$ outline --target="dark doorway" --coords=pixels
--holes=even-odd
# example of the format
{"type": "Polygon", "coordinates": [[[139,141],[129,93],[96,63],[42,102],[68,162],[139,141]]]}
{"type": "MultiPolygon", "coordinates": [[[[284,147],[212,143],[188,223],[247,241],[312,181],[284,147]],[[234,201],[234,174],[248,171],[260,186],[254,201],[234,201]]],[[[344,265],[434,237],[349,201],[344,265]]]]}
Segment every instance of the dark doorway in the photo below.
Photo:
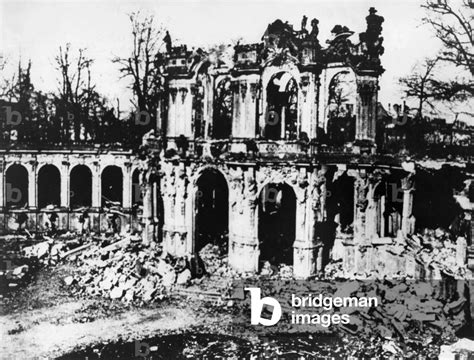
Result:
{"type": "Polygon", "coordinates": [[[91,171],[87,166],[83,165],[77,165],[71,170],[70,177],[70,207],[72,208],[85,207],[83,206],[89,207],[92,203],[92,175],[91,171]]]}
{"type": "Polygon", "coordinates": [[[210,243],[223,247],[227,246],[228,230],[228,188],[227,183],[223,175],[215,169],[205,169],[196,183],[197,187],[195,202],[196,219],[195,224],[195,251],[198,252],[206,245],[210,243]]]}
{"type": "Polygon", "coordinates": [[[268,184],[262,190],[259,197],[258,216],[258,235],[260,251],[260,266],[263,262],[268,261],[272,264],[283,264],[293,265],[293,245],[295,240],[296,218],[296,197],[292,188],[286,184],[268,184]]]}
{"type": "Polygon", "coordinates": [[[53,165],[45,165],[39,170],[38,177],[38,204],[39,208],[44,208],[49,205],[60,206],[61,180],[61,176],[59,171],[57,167],[53,165]]]}
{"type": "Polygon", "coordinates": [[[102,206],[111,205],[122,206],[123,188],[123,179],[122,170],[117,166],[107,166],[102,172],[101,180],[102,198],[102,206]]]}
{"type": "Polygon", "coordinates": [[[5,190],[6,202],[6,206],[9,208],[20,208],[24,207],[28,205],[28,172],[24,166],[18,164],[14,164],[7,169],[6,174],[5,190]]]}

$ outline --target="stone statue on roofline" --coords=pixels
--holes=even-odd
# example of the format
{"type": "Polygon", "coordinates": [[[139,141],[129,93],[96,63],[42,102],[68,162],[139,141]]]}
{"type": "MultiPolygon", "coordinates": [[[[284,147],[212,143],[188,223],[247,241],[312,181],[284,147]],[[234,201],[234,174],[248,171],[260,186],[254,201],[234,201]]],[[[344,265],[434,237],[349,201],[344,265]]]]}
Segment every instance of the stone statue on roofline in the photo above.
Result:
{"type": "Polygon", "coordinates": [[[171,37],[168,30],[167,32],[166,30],[166,34],[163,40],[166,46],[166,50],[168,54],[170,54],[172,49],[172,41],[171,37]]]}
{"type": "Polygon", "coordinates": [[[384,53],[384,49],[382,45],[384,39],[380,36],[382,31],[382,23],[384,22],[384,18],[382,16],[376,15],[377,11],[375,8],[371,7],[369,10],[369,14],[366,18],[367,26],[366,32],[360,33],[359,38],[363,46],[363,50],[367,58],[368,64],[379,64],[379,56],[384,53]]]}
{"type": "Polygon", "coordinates": [[[306,27],[308,18],[304,15],[301,22],[301,32],[303,33],[307,33],[306,27]]]}
{"type": "Polygon", "coordinates": [[[312,40],[317,41],[318,41],[319,30],[318,23],[319,25],[319,20],[315,18],[313,18],[311,22],[311,25],[312,29],[310,35],[309,35],[312,40]]]}

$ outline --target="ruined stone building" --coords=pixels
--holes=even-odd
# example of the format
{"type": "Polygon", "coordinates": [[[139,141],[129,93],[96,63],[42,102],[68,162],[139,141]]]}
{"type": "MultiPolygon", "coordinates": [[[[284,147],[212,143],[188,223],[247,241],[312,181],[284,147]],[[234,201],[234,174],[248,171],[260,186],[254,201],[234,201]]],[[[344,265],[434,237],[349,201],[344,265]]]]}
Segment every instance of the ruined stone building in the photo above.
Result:
{"type": "Polygon", "coordinates": [[[240,271],[257,272],[264,262],[292,264],[295,276],[308,277],[321,270],[331,254],[339,253],[348,267],[362,271],[368,266],[368,257],[377,258],[377,245],[392,244],[395,238],[412,234],[415,226],[413,211],[415,166],[393,157],[385,157],[378,154],[375,140],[378,80],[384,70],[379,58],[383,52],[381,32],[384,19],[372,7],[366,19],[368,29],[357,36],[345,26],[336,25],[327,44],[321,44],[318,38],[318,20],[313,19],[309,30],[304,17],[300,30],[278,19],[268,26],[260,43],[236,44],[230,62],[200,50],[191,52],[186,46],[170,47],[166,68],[168,95],[161,105],[160,138],[147,146],[155,165],[148,168],[145,178],[144,215],[147,239],[160,238],[166,251],[173,255],[184,255],[196,252],[209,242],[228,248],[229,265],[240,271]],[[326,141],[330,112],[335,110],[355,115],[353,134],[345,137],[341,147],[326,141]],[[341,101],[336,88],[342,76],[353,82],[353,101],[341,101]]]}
{"type": "Polygon", "coordinates": [[[305,16],[299,30],[279,19],[268,26],[260,43],[243,44],[215,53],[189,49],[185,46],[172,46],[169,39],[165,70],[166,84],[165,96],[159,107],[157,135],[148,134],[138,155],[128,151],[3,151],[0,205],[0,230],[5,231],[22,228],[41,231],[54,226],[61,229],[119,232],[129,228],[143,231],[144,240],[161,242],[165,251],[171,255],[182,256],[196,253],[209,242],[227,250],[229,263],[237,271],[256,272],[266,262],[292,265],[295,276],[303,278],[318,274],[331,259],[342,259],[348,273],[366,273],[393,261],[395,269],[406,268],[408,272],[417,271],[413,259],[380,259],[379,249],[394,245],[413,234],[416,227],[414,209],[418,207],[427,220],[440,203],[425,203],[427,187],[416,185],[419,167],[401,158],[381,154],[376,143],[378,78],[384,71],[380,61],[383,51],[382,24],[384,20],[372,7],[366,19],[366,31],[357,35],[345,26],[335,25],[326,45],[319,42],[318,20],[313,19],[309,30],[305,16]]]}

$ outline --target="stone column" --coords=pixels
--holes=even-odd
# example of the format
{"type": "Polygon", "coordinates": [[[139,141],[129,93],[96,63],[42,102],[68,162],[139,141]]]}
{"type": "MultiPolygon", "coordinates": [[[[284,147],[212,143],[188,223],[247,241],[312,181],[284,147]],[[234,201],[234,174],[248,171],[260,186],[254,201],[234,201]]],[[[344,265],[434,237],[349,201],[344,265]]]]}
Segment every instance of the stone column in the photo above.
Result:
{"type": "Polygon", "coordinates": [[[303,179],[307,179],[306,169],[300,169],[300,176],[299,187],[297,193],[297,199],[296,232],[297,236],[294,247],[293,264],[293,270],[295,278],[307,278],[322,270],[322,258],[323,244],[318,242],[316,230],[318,224],[324,220],[326,191],[324,174],[315,172],[310,175],[309,182],[306,184],[303,179]]]}
{"type": "Polygon", "coordinates": [[[143,212],[142,216],[143,230],[143,243],[147,244],[151,243],[154,239],[153,234],[154,234],[152,222],[153,220],[153,205],[152,201],[153,197],[153,190],[152,185],[149,180],[149,176],[145,176],[145,182],[141,184],[142,194],[143,192],[143,212]]]}
{"type": "Polygon", "coordinates": [[[380,207],[379,203],[380,199],[376,199],[375,195],[375,191],[377,187],[380,183],[382,179],[381,175],[376,169],[374,172],[368,175],[367,203],[366,215],[365,220],[365,237],[367,242],[375,238],[379,238],[378,230],[381,225],[380,211],[380,207]]]}
{"type": "Polygon", "coordinates": [[[70,165],[68,161],[63,161],[61,165],[60,174],[61,178],[60,201],[60,206],[66,209],[70,207],[70,182],[69,165],[70,165]]]}
{"type": "Polygon", "coordinates": [[[349,272],[356,273],[360,273],[366,271],[367,267],[367,262],[370,255],[366,250],[370,245],[366,228],[367,210],[369,203],[368,197],[369,193],[369,187],[370,185],[368,175],[364,169],[356,170],[356,179],[354,184],[355,188],[354,195],[354,220],[353,224],[354,240],[354,261],[353,269],[348,269],[349,272]]]}
{"type": "Polygon", "coordinates": [[[0,171],[1,169],[0,176],[0,213],[1,211],[2,213],[6,206],[6,199],[5,192],[6,194],[5,183],[5,173],[4,169],[6,164],[3,160],[0,160],[0,171]]]}
{"type": "Polygon", "coordinates": [[[94,163],[92,170],[92,206],[93,208],[98,209],[102,207],[101,198],[102,198],[101,189],[101,171],[100,167],[98,163],[94,163]]]}
{"type": "Polygon", "coordinates": [[[356,107],[356,127],[355,138],[356,142],[365,142],[369,145],[375,145],[377,106],[378,82],[377,75],[370,73],[366,74],[357,74],[356,77],[357,88],[356,107]]]}
{"type": "Polygon", "coordinates": [[[91,227],[93,231],[100,232],[105,228],[107,228],[105,221],[102,221],[100,211],[102,207],[101,174],[101,168],[98,161],[96,161],[91,165],[92,175],[92,204],[91,213],[89,214],[91,222],[91,227]],[[105,225],[101,226],[102,222],[105,225]]]}
{"type": "Polygon", "coordinates": [[[125,210],[129,210],[132,206],[132,199],[133,185],[132,180],[131,165],[132,164],[129,163],[125,164],[125,166],[123,176],[123,187],[122,202],[122,206],[125,210]]]}
{"type": "Polygon", "coordinates": [[[353,224],[354,232],[354,243],[362,243],[365,241],[366,233],[365,225],[366,223],[366,211],[369,203],[368,199],[369,185],[368,176],[364,169],[356,171],[350,171],[351,175],[355,177],[354,188],[354,220],[353,224]]]}
{"type": "Polygon", "coordinates": [[[240,272],[254,272],[258,271],[259,254],[258,239],[258,221],[255,217],[257,209],[257,195],[255,179],[255,169],[251,167],[244,171],[241,167],[231,170],[231,180],[229,192],[229,211],[230,215],[229,222],[229,264],[236,270],[240,272]]]}
{"type": "Polygon", "coordinates": [[[35,161],[31,161],[30,164],[28,174],[28,205],[30,210],[36,210],[38,205],[37,190],[38,183],[37,182],[37,162],[35,161]]]}
{"type": "Polygon", "coordinates": [[[414,230],[414,218],[412,213],[413,211],[413,200],[414,186],[413,175],[411,174],[402,180],[403,201],[402,216],[402,222],[401,226],[402,232],[405,236],[413,234],[414,230]]]}
{"type": "Polygon", "coordinates": [[[3,234],[6,228],[6,215],[4,212],[6,208],[6,197],[5,192],[6,194],[5,183],[5,167],[6,165],[4,160],[0,160],[0,234],[3,234]]]}

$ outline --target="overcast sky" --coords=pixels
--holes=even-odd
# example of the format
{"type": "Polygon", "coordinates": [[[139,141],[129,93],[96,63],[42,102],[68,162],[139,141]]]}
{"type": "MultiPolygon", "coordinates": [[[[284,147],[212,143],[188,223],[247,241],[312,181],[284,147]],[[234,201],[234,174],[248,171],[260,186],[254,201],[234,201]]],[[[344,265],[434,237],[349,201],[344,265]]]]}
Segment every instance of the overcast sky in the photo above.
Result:
{"type": "Polygon", "coordinates": [[[374,6],[385,19],[383,30],[385,53],[382,57],[382,63],[386,70],[381,79],[379,100],[384,104],[399,102],[402,96],[397,79],[408,74],[416,63],[438,51],[440,44],[434,37],[430,28],[420,25],[424,12],[420,7],[420,0],[334,0],[289,1],[268,0],[260,1],[250,0],[218,1],[180,0],[130,1],[104,0],[86,1],[0,0],[0,48],[9,62],[2,76],[10,75],[16,68],[19,55],[25,63],[28,58],[32,60],[32,77],[36,88],[47,91],[55,91],[57,75],[54,68],[54,58],[59,46],[70,42],[73,48],[86,47],[90,57],[94,58],[93,76],[99,91],[110,99],[121,98],[122,109],[128,108],[130,95],[126,88],[126,80],[119,81],[118,67],[110,61],[116,55],[127,55],[130,48],[130,25],[127,14],[139,10],[146,13],[153,13],[159,22],[169,29],[174,43],[184,43],[194,46],[200,46],[221,43],[230,43],[235,39],[242,38],[250,43],[259,41],[268,24],[278,18],[293,24],[299,30],[302,16],[308,15],[308,27],[312,18],[319,18],[320,40],[323,44],[335,24],[347,25],[352,30],[358,32],[364,31],[366,26],[365,20],[369,7],[374,6]]]}

